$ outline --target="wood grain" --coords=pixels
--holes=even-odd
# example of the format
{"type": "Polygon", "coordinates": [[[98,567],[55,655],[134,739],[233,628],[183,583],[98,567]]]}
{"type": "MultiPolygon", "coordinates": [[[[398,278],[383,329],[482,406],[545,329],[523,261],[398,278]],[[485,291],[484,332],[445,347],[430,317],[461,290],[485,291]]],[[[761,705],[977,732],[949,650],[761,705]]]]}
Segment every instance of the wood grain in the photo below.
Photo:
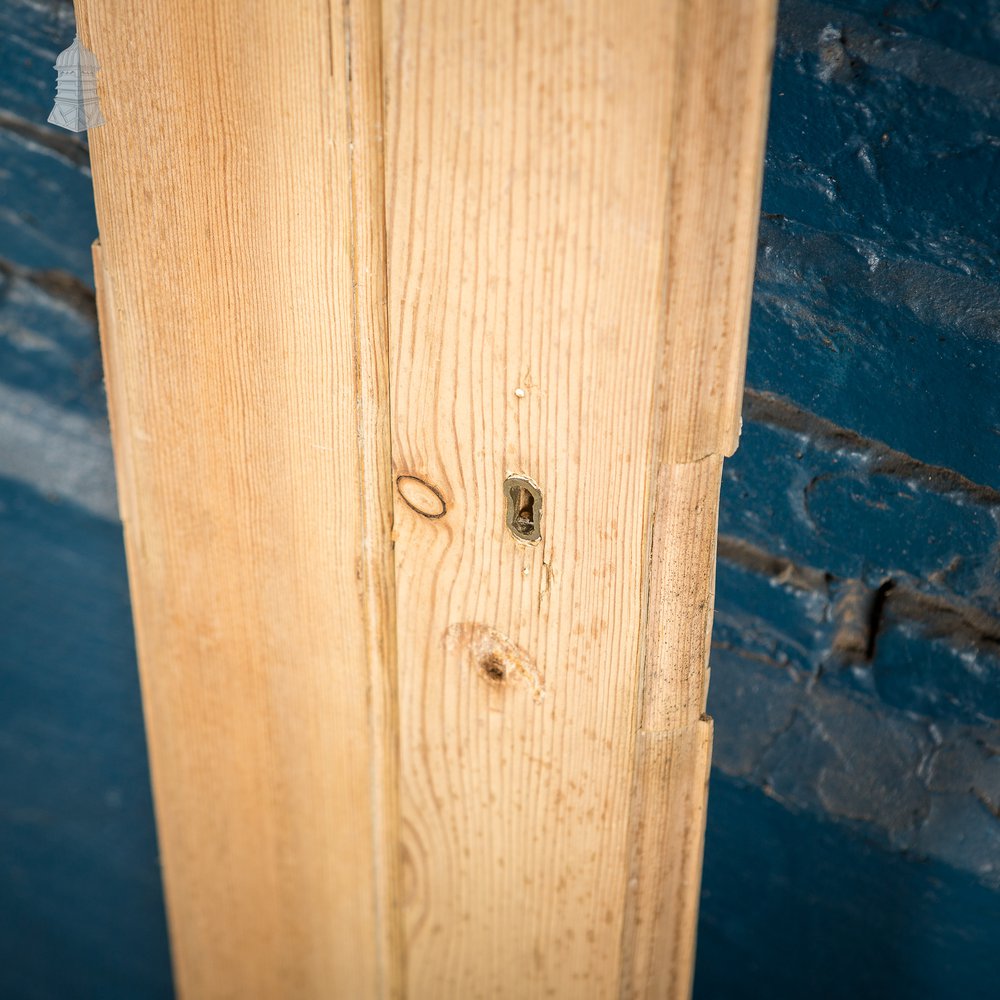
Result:
{"type": "Polygon", "coordinates": [[[376,4],[252,4],[229,0],[135,4],[78,2],[81,38],[99,57],[105,126],[90,135],[101,245],[95,256],[103,343],[176,981],[183,997],[369,997],[396,993],[400,978],[393,884],[396,839],[392,596],[381,140],[380,12],[376,4]]]}
{"type": "Polygon", "coordinates": [[[417,480],[442,501],[433,518],[397,494],[395,507],[401,799],[408,993],[414,997],[607,997],[619,992],[683,997],[689,989],[711,726],[702,720],[720,456],[736,446],[774,3],[520,3],[515,0],[385,0],[388,267],[394,473],[411,493],[417,480]],[[530,477],[542,494],[541,542],[526,546],[506,529],[503,484],[509,474],[530,477]],[[656,490],[662,463],[698,503],[697,517],[656,490]],[[675,518],[668,542],[653,542],[655,517],[675,518]],[[690,590],[674,576],[675,565],[694,567],[690,590]],[[650,576],[656,546],[670,566],[650,576]],[[661,961],[649,947],[665,940],[670,946],[661,961]]]}
{"type": "Polygon", "coordinates": [[[732,455],[738,442],[759,210],[777,0],[675,0],[669,5],[678,18],[673,115],[668,154],[671,183],[664,282],[665,299],[657,406],[661,418],[659,452],[664,462],[691,462],[712,454],[732,455]]]}
{"type": "Polygon", "coordinates": [[[638,733],[635,766],[636,784],[632,805],[632,859],[628,897],[626,903],[621,997],[629,998],[683,998],[691,994],[700,890],[705,818],[713,731],[711,719],[703,718],[685,729],[638,733]]]}
{"type": "Polygon", "coordinates": [[[627,998],[688,996],[692,981],[708,776],[711,754],[712,722],[705,714],[714,590],[718,511],[722,458],[715,454],[697,462],[661,465],[657,475],[648,579],[648,608],[645,626],[645,652],[640,681],[640,724],[637,739],[631,821],[629,879],[625,913],[621,996],[627,998]]]}
{"type": "Polygon", "coordinates": [[[670,187],[654,438],[655,484],[651,504],[644,661],[640,669],[639,724],[631,820],[629,881],[623,942],[621,995],[626,998],[689,997],[692,988],[712,727],[706,708],[722,456],[732,454],[738,442],[760,196],[776,10],[775,0],[739,1],[676,3],[678,51],[674,65],[674,112],[669,144],[670,187]]]}
{"type": "Polygon", "coordinates": [[[720,460],[736,443],[774,3],[575,0],[573,4],[418,0],[284,6],[225,0],[132,6],[90,0],[81,5],[81,37],[99,57],[106,126],[91,137],[101,245],[95,255],[108,386],[176,973],[182,996],[584,997],[686,995],[690,985],[711,726],[704,713],[720,460]]]}

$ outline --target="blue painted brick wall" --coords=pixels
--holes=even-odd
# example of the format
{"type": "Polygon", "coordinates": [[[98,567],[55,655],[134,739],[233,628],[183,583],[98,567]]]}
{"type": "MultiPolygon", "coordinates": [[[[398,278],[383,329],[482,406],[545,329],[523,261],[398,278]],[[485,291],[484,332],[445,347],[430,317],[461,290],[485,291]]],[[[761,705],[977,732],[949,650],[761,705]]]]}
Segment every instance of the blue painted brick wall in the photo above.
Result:
{"type": "Polygon", "coordinates": [[[710,707],[717,729],[707,841],[696,993],[697,997],[996,997],[995,947],[1000,933],[1000,365],[1000,4],[993,0],[818,3],[786,0],[780,12],[741,447],[725,469],[710,707]]]}
{"type": "MultiPolygon", "coordinates": [[[[1000,0],[846,0],[830,4],[784,0],[779,22],[742,445],[725,469],[710,709],[717,721],[696,987],[697,998],[972,998],[997,996],[994,952],[1000,936],[1000,470],[1000,0]]],[[[169,997],[171,985],[137,682],[95,326],[89,246],[96,232],[86,143],[44,124],[52,97],[54,55],[73,38],[72,9],[61,0],[9,0],[0,11],[0,997],[169,997]]]]}
{"type": "Polygon", "coordinates": [[[93,294],[89,244],[97,234],[86,140],[45,124],[54,92],[54,58],[74,37],[73,12],[70,3],[9,0],[0,4],[0,996],[6,1000],[170,997],[172,989],[120,527],[117,517],[93,294]]]}

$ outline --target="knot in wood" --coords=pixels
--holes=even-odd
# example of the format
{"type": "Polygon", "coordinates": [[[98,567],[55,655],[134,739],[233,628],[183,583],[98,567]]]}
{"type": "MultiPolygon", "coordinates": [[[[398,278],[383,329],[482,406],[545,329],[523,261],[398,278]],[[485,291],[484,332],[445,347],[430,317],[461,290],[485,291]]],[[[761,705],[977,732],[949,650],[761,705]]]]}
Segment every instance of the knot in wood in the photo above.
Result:
{"type": "Polygon", "coordinates": [[[411,475],[400,475],[396,480],[397,489],[404,502],[417,513],[429,519],[436,519],[441,517],[447,512],[447,506],[443,496],[438,489],[418,477],[411,475]]]}

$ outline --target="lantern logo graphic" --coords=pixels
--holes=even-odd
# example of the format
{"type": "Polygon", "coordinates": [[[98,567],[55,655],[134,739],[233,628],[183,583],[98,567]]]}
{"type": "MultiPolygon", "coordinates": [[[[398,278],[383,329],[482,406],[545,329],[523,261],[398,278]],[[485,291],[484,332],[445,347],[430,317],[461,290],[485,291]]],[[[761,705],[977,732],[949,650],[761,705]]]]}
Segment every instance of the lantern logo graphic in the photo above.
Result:
{"type": "Polygon", "coordinates": [[[57,93],[54,106],[47,121],[77,133],[105,123],[98,103],[96,75],[99,68],[95,55],[80,44],[77,36],[71,46],[59,54],[55,66],[57,74],[57,93]]]}

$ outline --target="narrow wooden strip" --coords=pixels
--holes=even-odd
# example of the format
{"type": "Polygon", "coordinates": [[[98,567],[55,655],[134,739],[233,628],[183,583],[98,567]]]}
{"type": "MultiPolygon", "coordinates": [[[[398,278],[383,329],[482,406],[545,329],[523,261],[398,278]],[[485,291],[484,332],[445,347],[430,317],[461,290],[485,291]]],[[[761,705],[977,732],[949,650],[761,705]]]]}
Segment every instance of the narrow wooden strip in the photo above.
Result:
{"type": "Polygon", "coordinates": [[[185,997],[371,997],[398,992],[398,936],[393,934],[394,769],[388,440],[378,70],[379,24],[376,5],[334,6],[315,0],[295,5],[177,2],[135,5],[89,0],[78,5],[82,39],[99,57],[105,125],[90,136],[101,243],[96,259],[103,342],[177,989],[185,997]]]}
{"type": "Polygon", "coordinates": [[[626,902],[622,996],[687,998],[691,992],[708,774],[711,751],[711,722],[704,716],[708,686],[708,658],[713,608],[719,488],[723,455],[731,454],[738,442],[775,20],[775,0],[734,3],[722,1],[679,5],[675,117],[671,132],[668,248],[665,263],[663,328],[655,416],[654,451],[659,463],[651,508],[644,661],[640,683],[640,731],[635,763],[629,890],[626,902]]]}
{"type": "MultiPolygon", "coordinates": [[[[133,523],[136,504],[134,493],[135,474],[133,469],[130,436],[117,428],[128,420],[129,405],[125,396],[127,385],[123,382],[105,379],[109,423],[113,442],[119,515],[124,527],[133,523]]],[[[99,240],[91,244],[103,373],[118,370],[120,363],[117,353],[118,336],[112,331],[116,313],[112,287],[106,272],[99,240]]]]}
{"type": "Polygon", "coordinates": [[[666,268],[663,355],[659,368],[662,381],[656,396],[661,418],[661,457],[664,462],[689,462],[711,454],[732,455],[739,438],[749,312],[753,278],[777,0],[706,0],[673,4],[679,13],[675,117],[670,139],[670,201],[666,268]]]}
{"type": "Polygon", "coordinates": [[[687,727],[666,732],[640,732],[636,749],[636,791],[632,807],[632,842],[631,875],[625,913],[625,955],[621,996],[627,1000],[687,997],[691,992],[702,862],[706,803],[712,739],[712,720],[703,719],[687,727]]]}
{"type": "Polygon", "coordinates": [[[626,904],[621,994],[624,998],[685,997],[691,992],[712,725],[704,715],[714,595],[717,528],[722,456],[714,455],[697,462],[661,465],[656,483],[648,574],[649,605],[645,631],[645,653],[640,692],[640,729],[636,752],[630,835],[630,875],[626,904]]]}

